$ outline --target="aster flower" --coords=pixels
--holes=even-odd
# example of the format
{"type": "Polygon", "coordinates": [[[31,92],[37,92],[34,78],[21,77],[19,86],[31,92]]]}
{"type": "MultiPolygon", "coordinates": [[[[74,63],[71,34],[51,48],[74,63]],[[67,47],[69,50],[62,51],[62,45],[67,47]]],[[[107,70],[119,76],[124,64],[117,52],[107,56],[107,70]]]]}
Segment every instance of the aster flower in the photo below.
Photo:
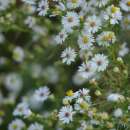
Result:
{"type": "Polygon", "coordinates": [[[120,57],[124,57],[125,55],[129,53],[129,48],[127,47],[127,43],[125,41],[121,46],[118,54],[120,57]]]}
{"type": "Polygon", "coordinates": [[[48,87],[46,86],[42,86],[44,87],[41,87],[35,91],[34,95],[36,99],[37,100],[43,102],[48,99],[49,94],[50,96],[50,91],[48,87]]]}
{"type": "Polygon", "coordinates": [[[28,127],[28,129],[26,130],[44,130],[44,129],[43,125],[40,124],[36,122],[32,124],[28,127]]]}
{"type": "Polygon", "coordinates": [[[30,116],[32,112],[31,111],[29,108],[28,104],[25,102],[21,102],[23,103],[19,103],[16,107],[13,113],[14,116],[22,116],[26,117],[30,116]]]}
{"type": "Polygon", "coordinates": [[[24,126],[25,128],[25,123],[20,119],[16,119],[12,121],[8,126],[8,130],[23,130],[24,126]]]}
{"type": "Polygon", "coordinates": [[[37,10],[39,15],[41,16],[45,16],[46,15],[49,8],[48,1],[49,0],[41,0],[38,5],[38,6],[37,10]]]}
{"type": "Polygon", "coordinates": [[[75,50],[70,47],[67,48],[63,51],[61,55],[62,61],[62,62],[68,64],[66,65],[70,65],[73,61],[74,62],[77,54],[76,54],[75,50]]]}
{"type": "Polygon", "coordinates": [[[100,8],[103,7],[108,4],[109,0],[92,0],[93,5],[95,5],[95,6],[100,8]]]}
{"type": "Polygon", "coordinates": [[[96,16],[97,15],[92,15],[94,16],[90,16],[86,19],[85,24],[85,30],[87,30],[91,32],[92,33],[96,33],[100,28],[101,30],[101,23],[102,25],[101,20],[101,18],[96,16]]]}
{"type": "Polygon", "coordinates": [[[7,75],[6,76],[4,80],[5,87],[10,91],[15,93],[19,92],[22,88],[23,83],[22,79],[19,74],[15,73],[10,73],[7,75]]]}
{"type": "Polygon", "coordinates": [[[58,44],[62,44],[64,42],[68,35],[67,34],[65,30],[62,30],[55,38],[56,43],[58,44]]]}
{"type": "Polygon", "coordinates": [[[129,12],[130,10],[130,0],[121,0],[120,2],[120,6],[122,9],[123,10],[127,12],[129,12]]]}
{"type": "Polygon", "coordinates": [[[8,8],[9,4],[11,3],[10,0],[0,0],[0,11],[2,11],[8,8]]]}
{"type": "Polygon", "coordinates": [[[67,8],[72,9],[79,7],[81,4],[82,0],[67,0],[67,8]]]}
{"type": "Polygon", "coordinates": [[[93,35],[89,32],[84,32],[79,36],[78,40],[78,44],[81,50],[82,49],[88,49],[93,45],[94,39],[93,35]]]}
{"type": "Polygon", "coordinates": [[[120,23],[118,22],[122,20],[122,14],[119,7],[117,7],[113,5],[112,5],[110,6],[109,6],[104,14],[105,21],[106,20],[110,20],[110,24],[114,24],[113,25],[120,23]]]}
{"type": "Polygon", "coordinates": [[[81,75],[82,77],[83,75],[83,77],[88,79],[93,77],[95,74],[97,65],[93,62],[89,61],[90,62],[84,63],[79,67],[79,71],[81,75]]]}
{"type": "Polygon", "coordinates": [[[120,94],[116,93],[112,93],[108,95],[107,100],[108,101],[113,102],[117,102],[123,100],[124,100],[124,96],[120,94]]]}
{"type": "Polygon", "coordinates": [[[116,37],[114,32],[110,31],[105,31],[103,32],[97,36],[96,40],[99,46],[110,46],[108,45],[112,44],[116,42],[116,37]]]}
{"type": "Polygon", "coordinates": [[[67,32],[71,32],[73,27],[80,25],[79,24],[79,17],[77,13],[73,12],[67,12],[66,16],[63,16],[62,20],[62,24],[64,28],[67,32]]]}
{"type": "Polygon", "coordinates": [[[23,49],[21,47],[17,46],[18,47],[14,48],[13,53],[13,59],[17,62],[23,62],[24,58],[25,58],[25,54],[23,49]]]}
{"type": "Polygon", "coordinates": [[[72,106],[65,106],[61,108],[59,114],[58,113],[59,118],[63,123],[67,124],[71,122],[72,120],[73,122],[73,116],[74,112],[72,106]]]}
{"type": "Polygon", "coordinates": [[[97,67],[97,70],[98,72],[105,71],[108,66],[109,60],[108,62],[107,56],[106,56],[102,54],[96,54],[92,59],[93,62],[96,63],[97,67]]]}

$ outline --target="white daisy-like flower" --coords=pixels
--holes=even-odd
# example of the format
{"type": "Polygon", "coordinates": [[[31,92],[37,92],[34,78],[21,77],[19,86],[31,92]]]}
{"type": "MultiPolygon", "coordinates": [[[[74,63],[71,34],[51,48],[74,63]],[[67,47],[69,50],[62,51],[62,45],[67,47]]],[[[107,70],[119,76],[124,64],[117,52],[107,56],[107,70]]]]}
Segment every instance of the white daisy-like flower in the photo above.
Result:
{"type": "Polygon", "coordinates": [[[79,36],[78,40],[78,44],[81,50],[82,49],[88,49],[93,45],[94,39],[93,35],[89,32],[84,32],[79,36]]]}
{"type": "Polygon", "coordinates": [[[65,106],[61,108],[59,114],[58,113],[59,118],[63,123],[67,124],[71,122],[72,120],[73,122],[73,114],[74,114],[72,106],[65,106]]]}
{"type": "Polygon", "coordinates": [[[4,84],[6,88],[10,91],[18,93],[16,92],[19,92],[22,88],[23,83],[22,79],[19,74],[15,73],[10,73],[5,77],[4,82],[4,84]]]}
{"type": "Polygon", "coordinates": [[[16,119],[12,121],[8,126],[8,130],[23,130],[24,126],[25,128],[25,123],[20,119],[16,119]]]}
{"type": "Polygon", "coordinates": [[[44,130],[44,129],[43,125],[40,124],[36,122],[32,124],[28,127],[28,129],[26,130],[44,130]]]}
{"type": "Polygon", "coordinates": [[[62,44],[64,42],[68,35],[67,34],[65,30],[62,30],[55,38],[56,43],[58,44],[62,44]]]}
{"type": "Polygon", "coordinates": [[[92,0],[93,5],[100,8],[105,6],[106,5],[107,5],[110,0],[92,0]]]}
{"type": "Polygon", "coordinates": [[[97,67],[97,72],[105,71],[108,66],[109,61],[108,60],[107,56],[106,56],[102,54],[96,54],[92,59],[92,61],[96,63],[97,67]]]}
{"type": "Polygon", "coordinates": [[[130,15],[125,15],[127,16],[124,16],[121,24],[123,29],[126,30],[130,30],[130,15]]]}
{"type": "Polygon", "coordinates": [[[112,93],[108,95],[107,100],[108,101],[113,102],[117,102],[123,100],[124,100],[124,96],[120,94],[116,93],[112,93]]]}
{"type": "Polygon", "coordinates": [[[21,0],[24,2],[28,4],[31,4],[32,5],[36,4],[36,0],[21,0]]]}
{"type": "Polygon", "coordinates": [[[110,6],[109,6],[104,14],[104,19],[106,20],[110,20],[110,24],[114,24],[113,25],[120,23],[118,22],[122,20],[122,14],[119,7],[117,7],[113,5],[112,5],[110,6]]]}
{"type": "Polygon", "coordinates": [[[16,116],[22,116],[26,117],[30,116],[32,112],[31,111],[29,108],[28,104],[25,102],[20,103],[18,104],[13,112],[13,115],[16,116]]]}
{"type": "Polygon", "coordinates": [[[38,15],[41,16],[45,16],[46,15],[49,8],[48,1],[49,0],[41,0],[38,5],[37,12],[38,10],[38,15]]]}
{"type": "Polygon", "coordinates": [[[67,32],[71,32],[72,31],[72,27],[78,26],[80,21],[79,22],[79,17],[77,13],[73,12],[67,12],[66,17],[65,15],[62,19],[62,24],[64,28],[67,32]]]}
{"type": "Polygon", "coordinates": [[[70,65],[73,61],[74,62],[77,55],[75,51],[75,50],[70,47],[67,48],[63,51],[61,55],[62,61],[62,62],[68,64],[66,65],[70,65]]]}
{"type": "Polygon", "coordinates": [[[30,16],[29,16],[25,19],[24,23],[27,25],[28,25],[29,28],[31,28],[35,25],[36,21],[36,19],[34,17],[30,16]]]}
{"type": "Polygon", "coordinates": [[[123,116],[123,112],[121,108],[117,108],[114,112],[114,114],[113,112],[114,117],[118,118],[123,116]]]}
{"type": "Polygon", "coordinates": [[[127,46],[127,43],[126,42],[122,44],[119,51],[118,55],[121,57],[123,57],[127,54],[128,54],[130,50],[129,49],[127,46]]]}
{"type": "Polygon", "coordinates": [[[85,30],[87,30],[91,32],[92,33],[96,33],[101,27],[102,23],[101,22],[101,18],[100,18],[95,15],[91,16],[90,16],[86,19],[85,24],[85,30]]]}
{"type": "Polygon", "coordinates": [[[86,82],[86,78],[83,77],[80,73],[81,72],[77,72],[73,77],[73,83],[78,86],[81,85],[86,82]]]}
{"type": "Polygon", "coordinates": [[[50,91],[48,87],[46,86],[42,86],[44,87],[41,87],[35,91],[34,95],[36,99],[37,100],[43,102],[48,99],[49,95],[50,95],[50,91]]]}
{"type": "Polygon", "coordinates": [[[83,77],[88,79],[94,76],[96,71],[97,66],[94,62],[88,61],[90,62],[84,63],[79,67],[79,71],[82,76],[83,77]]]}
{"type": "Polygon", "coordinates": [[[11,3],[10,0],[0,0],[0,11],[5,10],[7,7],[8,9],[9,4],[11,3]]]}
{"type": "Polygon", "coordinates": [[[129,12],[130,10],[130,0],[121,0],[120,2],[120,6],[122,9],[123,10],[127,12],[129,12]]]}
{"type": "Polygon", "coordinates": [[[24,58],[25,58],[25,54],[24,50],[20,47],[19,46],[15,48],[14,47],[13,54],[13,59],[17,62],[23,62],[24,58]]]}
{"type": "Polygon", "coordinates": [[[72,9],[76,8],[80,6],[82,2],[82,0],[67,0],[67,8],[72,9]]]}
{"type": "Polygon", "coordinates": [[[96,40],[99,46],[110,46],[108,45],[112,44],[116,42],[116,37],[114,32],[110,31],[105,31],[103,32],[97,36],[96,40]]]}

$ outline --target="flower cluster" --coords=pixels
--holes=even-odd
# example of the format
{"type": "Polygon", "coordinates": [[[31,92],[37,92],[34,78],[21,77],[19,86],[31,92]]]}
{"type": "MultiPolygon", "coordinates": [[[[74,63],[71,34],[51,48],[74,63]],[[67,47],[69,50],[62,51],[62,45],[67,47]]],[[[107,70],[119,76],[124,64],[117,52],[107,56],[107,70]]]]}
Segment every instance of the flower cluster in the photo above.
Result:
{"type": "Polygon", "coordinates": [[[130,36],[130,0],[0,0],[0,130],[130,130],[130,58],[130,36]]]}

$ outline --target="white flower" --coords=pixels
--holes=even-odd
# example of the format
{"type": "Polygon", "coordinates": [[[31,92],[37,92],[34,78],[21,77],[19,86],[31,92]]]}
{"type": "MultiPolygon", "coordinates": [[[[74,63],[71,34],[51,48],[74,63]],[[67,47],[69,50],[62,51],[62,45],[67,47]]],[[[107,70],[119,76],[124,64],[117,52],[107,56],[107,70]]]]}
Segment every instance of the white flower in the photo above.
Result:
{"type": "Polygon", "coordinates": [[[86,82],[86,78],[83,77],[80,73],[81,72],[77,72],[73,77],[73,83],[76,85],[81,85],[86,82]]]}
{"type": "Polygon", "coordinates": [[[125,15],[127,16],[123,16],[123,19],[121,24],[123,29],[126,30],[130,30],[130,15],[125,15]]]}
{"type": "Polygon", "coordinates": [[[129,12],[130,10],[130,0],[121,0],[120,2],[120,6],[122,9],[123,10],[127,12],[129,12]]]}
{"type": "Polygon", "coordinates": [[[44,71],[43,73],[43,77],[50,83],[54,84],[58,82],[59,78],[59,74],[57,69],[56,68],[52,66],[48,66],[44,71]]]}
{"type": "Polygon", "coordinates": [[[94,5],[100,8],[103,7],[108,4],[109,0],[92,0],[93,5],[94,5]]]}
{"type": "Polygon", "coordinates": [[[44,130],[44,129],[43,125],[40,124],[36,122],[32,124],[31,124],[27,130],[44,130]]]}
{"type": "Polygon", "coordinates": [[[36,4],[36,2],[35,4],[36,0],[21,0],[24,2],[28,4],[32,4],[30,5],[36,4]]]}
{"type": "Polygon", "coordinates": [[[49,8],[48,1],[49,0],[41,0],[38,5],[37,12],[38,10],[38,15],[43,16],[45,16],[46,15],[49,8]]]}
{"type": "Polygon", "coordinates": [[[23,130],[24,126],[25,128],[25,123],[20,119],[17,119],[13,120],[10,124],[9,123],[8,130],[23,130]]]}
{"type": "Polygon", "coordinates": [[[79,36],[78,40],[78,44],[81,50],[82,49],[89,49],[93,44],[92,43],[94,42],[94,38],[92,34],[89,32],[83,32],[82,35],[79,36]]]}
{"type": "Polygon", "coordinates": [[[124,97],[121,95],[117,93],[110,93],[112,94],[108,95],[107,100],[113,102],[117,102],[121,100],[124,100],[124,97]]]}
{"type": "Polygon", "coordinates": [[[67,124],[71,122],[73,119],[73,110],[72,106],[65,106],[61,108],[59,114],[58,113],[59,118],[62,122],[67,124]]]}
{"type": "Polygon", "coordinates": [[[20,47],[16,47],[15,49],[14,47],[13,54],[13,59],[17,62],[22,62],[24,59],[25,55],[24,50],[20,47]]]}
{"type": "Polygon", "coordinates": [[[129,53],[129,48],[127,47],[127,43],[126,42],[122,44],[118,54],[120,57],[124,57],[125,55],[129,53]]]}
{"type": "Polygon", "coordinates": [[[4,10],[9,6],[10,2],[10,0],[0,0],[0,11],[4,10]]]}
{"type": "Polygon", "coordinates": [[[106,69],[108,66],[109,61],[108,60],[107,56],[106,56],[102,54],[96,54],[92,59],[92,61],[96,63],[97,67],[97,70],[98,72],[106,70],[106,69]]]}
{"type": "Polygon", "coordinates": [[[22,116],[26,117],[30,116],[32,112],[31,111],[29,108],[28,104],[25,102],[21,102],[23,103],[19,103],[16,107],[13,113],[14,116],[22,116]]]}
{"type": "Polygon", "coordinates": [[[92,33],[96,33],[100,28],[101,30],[101,18],[96,16],[97,15],[93,15],[91,16],[90,16],[86,19],[85,24],[85,30],[87,30],[92,33]]]}
{"type": "Polygon", "coordinates": [[[67,8],[72,9],[76,8],[80,6],[82,2],[82,0],[67,0],[67,8]]]}
{"type": "Polygon", "coordinates": [[[42,76],[43,69],[41,65],[36,63],[33,63],[31,66],[31,73],[33,78],[40,78],[38,77],[42,76]]]}
{"type": "Polygon", "coordinates": [[[64,42],[68,35],[67,34],[65,30],[62,30],[55,38],[56,43],[58,44],[62,44],[64,42]]]}
{"type": "Polygon", "coordinates": [[[67,48],[63,51],[61,55],[62,61],[62,62],[68,64],[66,65],[70,65],[73,61],[74,62],[77,54],[76,54],[75,50],[70,47],[67,48]]]}
{"type": "Polygon", "coordinates": [[[9,91],[16,92],[16,93],[20,91],[22,87],[23,83],[23,82],[19,74],[15,73],[12,73],[8,74],[5,78],[4,83],[6,87],[9,91]]]}
{"type": "Polygon", "coordinates": [[[25,19],[24,23],[30,27],[30,28],[34,26],[36,22],[35,18],[31,16],[29,16],[25,19]]]}
{"type": "Polygon", "coordinates": [[[121,22],[122,18],[122,14],[119,7],[117,7],[113,5],[112,5],[108,7],[104,15],[105,20],[110,20],[110,24],[114,24],[112,25],[117,24],[118,24],[120,20],[121,22]]]}
{"type": "Polygon", "coordinates": [[[117,118],[124,116],[123,115],[122,109],[118,108],[114,111],[113,115],[117,118]]]}
{"type": "Polygon", "coordinates": [[[116,37],[114,32],[110,31],[105,31],[103,32],[97,36],[96,40],[99,46],[110,46],[108,45],[112,44],[116,42],[116,37]]]}
{"type": "Polygon", "coordinates": [[[79,17],[77,13],[73,12],[67,12],[66,17],[65,15],[62,19],[62,24],[64,28],[67,32],[71,32],[72,31],[72,27],[78,26],[79,24],[79,17]]]}
{"type": "Polygon", "coordinates": [[[94,62],[88,61],[90,62],[84,63],[79,67],[79,72],[82,72],[79,74],[83,75],[81,76],[88,79],[92,77],[93,77],[96,71],[97,66],[94,62]]]}
{"type": "Polygon", "coordinates": [[[46,86],[42,86],[44,87],[41,87],[35,91],[34,95],[36,99],[37,100],[43,102],[48,99],[49,94],[50,96],[50,91],[48,87],[46,86]]]}

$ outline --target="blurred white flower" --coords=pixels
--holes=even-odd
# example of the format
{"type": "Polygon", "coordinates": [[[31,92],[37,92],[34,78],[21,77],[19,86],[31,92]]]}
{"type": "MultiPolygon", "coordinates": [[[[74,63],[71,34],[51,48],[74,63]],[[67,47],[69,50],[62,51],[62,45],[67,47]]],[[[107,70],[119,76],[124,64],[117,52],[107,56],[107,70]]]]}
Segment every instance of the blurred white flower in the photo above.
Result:
{"type": "Polygon", "coordinates": [[[28,127],[28,129],[26,130],[44,130],[44,129],[43,125],[40,124],[36,122],[32,124],[28,127]]]}
{"type": "Polygon", "coordinates": [[[49,95],[50,95],[50,91],[48,87],[47,86],[43,86],[43,87],[38,88],[40,89],[35,90],[34,97],[35,95],[36,100],[43,102],[48,99],[49,95]]]}
{"type": "Polygon", "coordinates": [[[17,46],[18,47],[14,48],[13,53],[13,59],[17,62],[23,62],[23,61],[25,57],[25,53],[23,49],[21,47],[17,46]]]}
{"type": "Polygon", "coordinates": [[[8,126],[8,130],[23,130],[25,127],[25,123],[20,119],[16,119],[12,121],[8,126]]]}
{"type": "Polygon", "coordinates": [[[11,92],[17,93],[22,89],[23,83],[22,79],[20,75],[16,73],[11,73],[7,75],[6,76],[4,80],[5,87],[10,91],[13,91],[11,92]]]}

